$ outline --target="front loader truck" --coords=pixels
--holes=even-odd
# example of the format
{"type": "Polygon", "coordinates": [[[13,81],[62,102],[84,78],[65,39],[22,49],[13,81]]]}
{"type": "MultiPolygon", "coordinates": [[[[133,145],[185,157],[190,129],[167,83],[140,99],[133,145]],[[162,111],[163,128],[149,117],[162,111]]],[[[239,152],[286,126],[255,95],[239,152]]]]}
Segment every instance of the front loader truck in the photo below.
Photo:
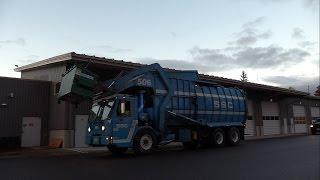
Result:
{"type": "Polygon", "coordinates": [[[114,153],[124,153],[128,148],[132,148],[135,153],[140,154],[150,153],[160,146],[173,142],[182,142],[185,148],[195,148],[200,145],[205,146],[215,146],[220,147],[226,144],[231,145],[237,145],[239,141],[244,139],[244,132],[247,108],[245,92],[237,88],[227,88],[213,82],[200,80],[197,71],[181,71],[165,69],[156,63],[150,65],[144,66],[127,73],[121,73],[113,79],[102,82],[97,75],[84,68],[75,66],[71,68],[63,75],[60,88],[58,95],[58,101],[66,101],[77,104],[82,101],[90,101],[92,105],[88,121],[86,143],[92,146],[107,146],[110,151],[114,153]]]}

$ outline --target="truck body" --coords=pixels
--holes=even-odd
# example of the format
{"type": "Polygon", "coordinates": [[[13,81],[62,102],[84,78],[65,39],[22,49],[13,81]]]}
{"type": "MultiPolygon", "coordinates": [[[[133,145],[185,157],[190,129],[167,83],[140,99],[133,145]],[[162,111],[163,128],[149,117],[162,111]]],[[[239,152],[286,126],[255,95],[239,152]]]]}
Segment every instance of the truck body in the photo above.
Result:
{"type": "Polygon", "coordinates": [[[226,143],[233,145],[239,144],[240,139],[244,139],[244,129],[246,121],[246,115],[247,109],[245,92],[237,88],[227,88],[219,85],[213,82],[202,81],[199,79],[197,71],[172,71],[166,70],[158,64],[152,64],[132,71],[124,75],[119,75],[114,79],[101,83],[98,89],[98,83],[97,76],[87,70],[76,67],[70,70],[63,76],[58,97],[59,101],[64,100],[73,102],[77,102],[81,100],[88,100],[93,103],[88,122],[88,131],[86,139],[86,143],[93,146],[107,146],[109,150],[116,153],[123,152],[130,147],[137,153],[147,153],[153,151],[157,146],[166,144],[174,141],[183,143],[186,148],[195,148],[200,144],[222,146],[226,143]]]}

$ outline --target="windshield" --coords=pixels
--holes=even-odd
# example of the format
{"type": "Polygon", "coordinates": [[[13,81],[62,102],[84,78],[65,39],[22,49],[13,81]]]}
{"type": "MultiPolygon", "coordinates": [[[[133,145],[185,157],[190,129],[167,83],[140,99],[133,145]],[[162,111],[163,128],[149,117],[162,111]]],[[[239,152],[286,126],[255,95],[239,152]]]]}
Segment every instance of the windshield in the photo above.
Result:
{"type": "Polygon", "coordinates": [[[104,120],[108,118],[110,114],[112,106],[113,106],[114,102],[114,100],[109,100],[111,101],[97,103],[93,104],[93,105],[90,112],[90,117],[89,119],[90,121],[95,120],[104,120]]]}

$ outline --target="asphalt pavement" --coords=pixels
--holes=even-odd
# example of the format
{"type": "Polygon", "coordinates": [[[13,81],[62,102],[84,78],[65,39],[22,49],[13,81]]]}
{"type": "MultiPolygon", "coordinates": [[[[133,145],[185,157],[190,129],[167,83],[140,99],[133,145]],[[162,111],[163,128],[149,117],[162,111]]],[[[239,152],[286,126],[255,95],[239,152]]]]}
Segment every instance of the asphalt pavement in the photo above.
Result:
{"type": "Polygon", "coordinates": [[[100,147],[99,151],[63,150],[38,150],[23,154],[0,156],[0,179],[4,180],[9,179],[69,179],[120,179],[141,180],[158,179],[163,180],[186,179],[227,179],[238,180],[236,179],[255,180],[261,179],[272,180],[320,180],[320,135],[312,136],[300,136],[272,139],[256,140],[246,141],[235,147],[213,148],[203,148],[196,150],[185,150],[180,146],[167,146],[152,154],[143,156],[136,156],[131,152],[119,157],[112,156],[108,151],[103,151],[100,147]]]}

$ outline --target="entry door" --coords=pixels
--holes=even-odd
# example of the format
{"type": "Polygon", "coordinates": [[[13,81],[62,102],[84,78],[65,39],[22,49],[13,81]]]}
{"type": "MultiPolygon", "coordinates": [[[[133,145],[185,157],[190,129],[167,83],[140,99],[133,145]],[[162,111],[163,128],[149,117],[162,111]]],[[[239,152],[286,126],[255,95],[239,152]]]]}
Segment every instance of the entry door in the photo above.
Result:
{"type": "Polygon", "coordinates": [[[88,115],[76,115],[75,118],[75,147],[88,147],[88,146],[85,142],[87,131],[88,115]]]}
{"type": "Polygon", "coordinates": [[[21,143],[21,147],[27,147],[40,146],[41,134],[41,118],[39,117],[23,117],[22,122],[22,130],[21,143]]]}

